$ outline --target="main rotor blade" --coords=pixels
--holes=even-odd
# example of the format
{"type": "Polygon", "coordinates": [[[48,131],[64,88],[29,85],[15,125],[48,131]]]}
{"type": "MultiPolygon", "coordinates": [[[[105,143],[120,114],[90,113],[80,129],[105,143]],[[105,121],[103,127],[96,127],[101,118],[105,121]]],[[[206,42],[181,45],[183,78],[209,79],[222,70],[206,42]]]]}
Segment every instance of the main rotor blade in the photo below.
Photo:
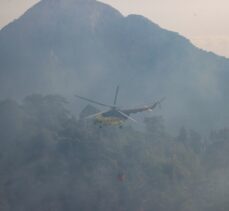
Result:
{"type": "Polygon", "coordinates": [[[112,108],[113,106],[105,104],[92,100],[88,98],[83,97],[78,95],[74,95],[77,97],[81,99],[89,102],[92,103],[102,106],[112,108]]]}
{"type": "Polygon", "coordinates": [[[160,104],[167,99],[165,98],[167,97],[163,97],[159,102],[160,104]]]}
{"type": "Polygon", "coordinates": [[[162,105],[161,107],[162,102],[166,99],[165,98],[164,96],[162,99],[158,101],[159,108],[161,109],[162,105]]]}
{"type": "Polygon", "coordinates": [[[117,86],[115,94],[114,102],[114,106],[116,106],[118,94],[119,92],[119,86],[117,86]]]}
{"type": "Polygon", "coordinates": [[[132,121],[137,123],[137,120],[134,119],[126,114],[119,110],[118,111],[119,113],[128,119],[132,121]]]}

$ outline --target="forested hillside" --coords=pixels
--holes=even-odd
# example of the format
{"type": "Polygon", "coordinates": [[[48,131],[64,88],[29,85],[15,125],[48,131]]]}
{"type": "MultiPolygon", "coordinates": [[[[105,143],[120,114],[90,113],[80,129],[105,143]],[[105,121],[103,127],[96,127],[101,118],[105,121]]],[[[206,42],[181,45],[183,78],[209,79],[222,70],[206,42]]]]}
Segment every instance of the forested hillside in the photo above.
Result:
{"type": "Polygon", "coordinates": [[[161,211],[224,211],[229,209],[228,199],[229,195],[229,157],[228,153],[229,145],[229,129],[225,128],[211,132],[208,137],[202,137],[196,132],[183,127],[176,136],[171,136],[166,130],[163,117],[156,116],[145,119],[145,131],[139,132],[127,125],[122,129],[114,127],[104,127],[100,129],[90,121],[79,120],[67,110],[67,102],[63,97],[55,95],[32,95],[25,98],[22,103],[10,100],[0,101],[0,211],[24,211],[28,210],[39,211],[61,210],[98,211],[150,211],[154,210],[161,211]]]}

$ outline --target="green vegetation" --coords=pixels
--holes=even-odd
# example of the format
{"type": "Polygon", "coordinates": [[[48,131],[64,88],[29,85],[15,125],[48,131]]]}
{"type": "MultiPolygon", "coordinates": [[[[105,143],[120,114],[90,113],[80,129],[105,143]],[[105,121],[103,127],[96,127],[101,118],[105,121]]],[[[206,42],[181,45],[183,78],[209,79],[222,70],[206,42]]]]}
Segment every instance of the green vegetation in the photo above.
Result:
{"type": "Polygon", "coordinates": [[[23,211],[31,210],[36,211],[65,211],[119,211],[123,210],[132,211],[194,211],[203,210],[214,211],[229,210],[228,198],[229,194],[229,158],[228,154],[229,146],[229,130],[225,129],[217,131],[213,131],[205,141],[197,132],[182,128],[176,137],[169,135],[164,127],[163,118],[156,116],[145,120],[145,132],[139,132],[128,126],[122,129],[110,127],[99,128],[91,122],[76,119],[66,108],[66,100],[60,96],[48,95],[50,96],[33,95],[28,97],[20,104],[14,101],[8,100],[0,101],[0,211],[14,210],[23,211]]]}

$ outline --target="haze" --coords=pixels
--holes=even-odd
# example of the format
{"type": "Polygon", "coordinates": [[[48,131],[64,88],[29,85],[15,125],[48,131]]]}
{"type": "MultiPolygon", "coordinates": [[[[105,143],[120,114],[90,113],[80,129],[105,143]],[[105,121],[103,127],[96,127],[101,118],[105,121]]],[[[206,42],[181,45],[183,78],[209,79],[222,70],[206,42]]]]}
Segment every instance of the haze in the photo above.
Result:
{"type": "MultiPolygon", "coordinates": [[[[226,49],[227,40],[226,17],[226,2],[218,7],[208,3],[208,10],[203,3],[179,1],[175,0],[171,3],[139,0],[106,2],[118,9],[125,15],[132,13],[142,14],[158,24],[153,23],[138,14],[125,17],[110,7],[94,0],[43,0],[39,4],[16,21],[0,31],[0,190],[0,211],[22,210],[45,211],[51,210],[60,211],[111,211],[224,211],[229,210],[229,114],[228,110],[229,98],[229,59],[206,52],[195,47],[185,38],[176,33],[164,29],[170,29],[199,42],[207,41],[207,47],[215,46],[215,49],[226,49]],[[133,109],[132,121],[127,121],[119,127],[103,124],[105,118],[111,123],[117,121],[112,112],[104,113],[106,108],[98,105],[113,103],[116,85],[120,85],[120,93],[117,97],[117,111],[124,111],[116,118],[120,119],[130,113],[125,109],[133,109]],[[164,97],[165,101],[151,112],[137,113],[139,107],[153,104],[164,97]],[[96,106],[82,101],[76,95],[82,96],[100,102],[96,106]],[[220,40],[226,40],[224,44],[219,48],[220,40]]],[[[19,16],[38,0],[0,0],[0,18],[3,26],[19,16]]]]}

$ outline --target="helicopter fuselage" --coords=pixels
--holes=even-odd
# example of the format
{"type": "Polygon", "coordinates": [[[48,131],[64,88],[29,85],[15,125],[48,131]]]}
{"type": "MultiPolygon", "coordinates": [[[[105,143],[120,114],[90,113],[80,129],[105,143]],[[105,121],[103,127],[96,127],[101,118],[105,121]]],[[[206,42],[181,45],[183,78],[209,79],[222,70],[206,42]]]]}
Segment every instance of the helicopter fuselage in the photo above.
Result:
{"type": "Polygon", "coordinates": [[[117,110],[113,109],[111,110],[110,110],[99,115],[95,117],[95,122],[96,124],[105,125],[117,125],[119,126],[123,124],[126,119],[127,121],[127,118],[120,114],[117,110]]]}

